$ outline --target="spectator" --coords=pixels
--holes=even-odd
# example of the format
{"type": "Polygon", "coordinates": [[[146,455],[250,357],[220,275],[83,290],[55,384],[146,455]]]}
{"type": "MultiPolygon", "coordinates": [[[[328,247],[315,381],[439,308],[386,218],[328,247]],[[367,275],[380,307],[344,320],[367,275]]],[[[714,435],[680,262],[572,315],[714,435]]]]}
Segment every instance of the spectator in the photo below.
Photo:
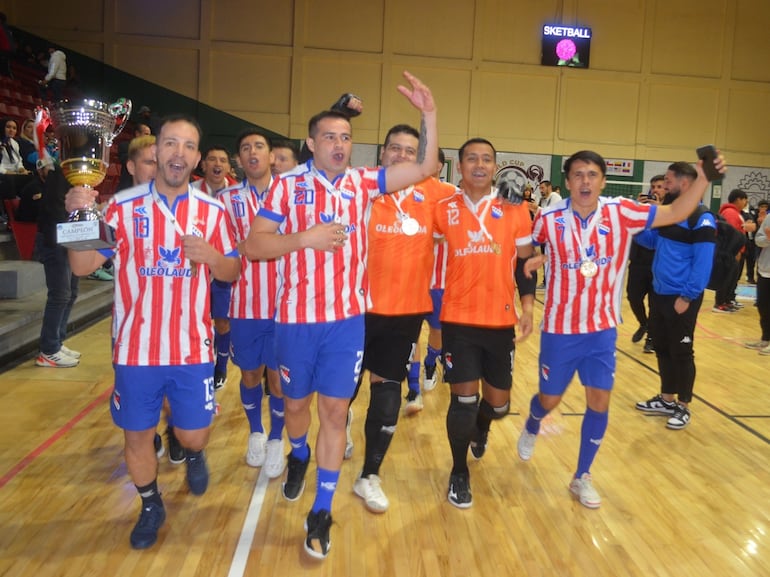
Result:
{"type": "MultiPolygon", "coordinates": [[[[17,133],[17,122],[11,118],[5,118],[0,121],[0,200],[17,198],[18,193],[32,178],[32,173],[25,168],[22,161],[19,144],[15,138],[17,133]]],[[[0,202],[0,222],[7,223],[7,217],[4,210],[4,205],[0,202]]]]}
{"type": "Polygon", "coordinates": [[[22,122],[21,132],[17,135],[17,141],[19,145],[20,154],[24,167],[29,171],[36,171],[35,163],[37,158],[36,153],[36,149],[34,139],[34,119],[27,119],[22,122]],[[31,155],[35,155],[34,159],[31,155]]]}
{"type": "Polygon", "coordinates": [[[761,335],[760,340],[745,343],[745,346],[750,349],[758,350],[760,355],[770,355],[770,219],[765,218],[768,205],[767,201],[761,201],[757,209],[764,209],[765,214],[761,216],[760,227],[756,233],[755,240],[756,245],[761,251],[757,259],[757,305],[761,335]]]}
{"type": "Polygon", "coordinates": [[[63,98],[63,93],[67,80],[67,69],[66,56],[64,52],[54,47],[49,47],[48,71],[43,80],[39,81],[40,87],[40,95],[43,100],[46,100],[49,93],[52,97],[51,100],[55,103],[59,101],[63,98]]]}
{"type": "Polygon", "coordinates": [[[56,168],[49,157],[39,162],[38,175],[44,183],[42,203],[38,218],[38,228],[35,250],[39,260],[43,264],[48,292],[42,322],[39,347],[40,352],[35,362],[38,367],[61,368],[77,367],[81,356],[80,352],[70,349],[64,345],[70,313],[78,295],[79,279],[71,270],[67,249],[57,243],[56,230],[58,223],[66,221],[68,213],[65,209],[65,196],[70,187],[60,169],[56,168]]]}
{"type": "MultiPolygon", "coordinates": [[[[739,254],[732,271],[726,278],[722,287],[715,291],[715,304],[711,312],[724,313],[733,313],[744,307],[735,301],[737,285],[740,277],[743,261],[745,257],[745,247],[739,254]]],[[[745,191],[738,189],[733,189],[728,196],[728,202],[722,205],[719,210],[719,214],[731,225],[743,234],[756,231],[756,223],[744,220],[742,212],[748,203],[748,197],[745,191]]]]}

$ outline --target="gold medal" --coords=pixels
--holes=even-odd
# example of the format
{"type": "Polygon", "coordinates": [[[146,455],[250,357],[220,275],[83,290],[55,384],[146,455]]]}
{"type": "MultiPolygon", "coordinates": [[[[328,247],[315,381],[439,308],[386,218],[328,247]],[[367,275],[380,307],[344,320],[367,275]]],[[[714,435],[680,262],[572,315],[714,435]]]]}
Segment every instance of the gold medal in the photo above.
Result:
{"type": "Polygon", "coordinates": [[[580,264],[580,272],[583,276],[587,278],[591,278],[595,276],[598,272],[598,266],[595,262],[586,260],[580,264]]]}

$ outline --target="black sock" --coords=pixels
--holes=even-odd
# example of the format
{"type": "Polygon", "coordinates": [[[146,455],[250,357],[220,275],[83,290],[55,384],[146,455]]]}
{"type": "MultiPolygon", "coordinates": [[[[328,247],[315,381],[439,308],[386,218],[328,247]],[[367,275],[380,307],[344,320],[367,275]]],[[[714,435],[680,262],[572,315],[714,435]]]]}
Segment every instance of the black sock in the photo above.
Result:
{"type": "Polygon", "coordinates": [[[157,478],[147,485],[142,487],[135,485],[138,492],[142,500],[142,506],[143,508],[152,503],[163,506],[161,495],[158,489],[157,482],[157,478]]]}

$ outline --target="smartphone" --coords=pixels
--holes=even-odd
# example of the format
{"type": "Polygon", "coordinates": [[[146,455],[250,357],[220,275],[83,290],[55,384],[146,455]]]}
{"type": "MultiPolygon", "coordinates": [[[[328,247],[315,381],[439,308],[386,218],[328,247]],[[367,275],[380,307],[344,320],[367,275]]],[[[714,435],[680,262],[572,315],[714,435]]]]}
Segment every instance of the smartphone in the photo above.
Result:
{"type": "Polygon", "coordinates": [[[696,153],[699,159],[703,160],[703,170],[705,175],[709,181],[718,180],[722,178],[722,174],[714,167],[714,161],[717,157],[717,152],[714,145],[705,145],[696,149],[696,153]]]}

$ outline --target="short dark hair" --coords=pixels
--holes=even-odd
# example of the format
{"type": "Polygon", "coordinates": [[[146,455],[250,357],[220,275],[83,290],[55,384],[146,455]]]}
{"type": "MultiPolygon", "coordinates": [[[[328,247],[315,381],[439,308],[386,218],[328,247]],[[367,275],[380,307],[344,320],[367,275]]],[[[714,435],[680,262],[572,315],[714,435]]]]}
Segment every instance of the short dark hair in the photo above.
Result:
{"type": "Polygon", "coordinates": [[[473,144],[484,144],[490,146],[492,149],[494,154],[496,155],[496,150],[493,144],[489,141],[483,138],[478,137],[467,140],[460,148],[458,155],[460,163],[462,161],[466,147],[473,144]]]}
{"type": "Polygon", "coordinates": [[[653,176],[650,180],[650,185],[655,184],[653,183],[661,181],[665,180],[665,176],[661,174],[660,174],[653,176]]]}
{"type": "Polygon", "coordinates": [[[229,162],[230,155],[229,157],[229,152],[224,146],[217,144],[212,144],[205,149],[202,154],[202,160],[206,158],[208,154],[214,151],[219,151],[224,152],[227,157],[229,162]]]}
{"type": "Polygon", "coordinates": [[[295,141],[286,139],[277,139],[272,144],[272,149],[279,148],[284,148],[289,149],[292,153],[295,161],[297,161],[299,157],[299,148],[295,141]]]}
{"type": "Polygon", "coordinates": [[[767,208],[770,208],[770,201],[766,200],[760,200],[757,204],[757,208],[759,208],[763,206],[767,208]]]}
{"type": "Polygon", "coordinates": [[[255,127],[247,127],[238,134],[236,138],[236,154],[239,150],[243,140],[249,136],[255,135],[264,138],[268,146],[268,150],[272,150],[273,146],[272,140],[268,134],[263,130],[259,128],[255,127]]]}
{"type": "Polygon", "coordinates": [[[397,124],[391,128],[386,135],[384,142],[383,147],[387,147],[389,140],[393,134],[406,134],[410,135],[414,137],[419,141],[420,135],[418,131],[413,127],[407,124],[397,124]]]}
{"type": "MultiPolygon", "coordinates": [[[[308,135],[312,138],[314,138],[317,131],[317,126],[319,122],[327,118],[344,120],[350,124],[350,117],[342,112],[335,110],[325,110],[313,116],[308,123],[308,135]]],[[[351,134],[352,132],[352,124],[351,126],[351,134]]]]}
{"type": "Polygon", "coordinates": [[[677,178],[688,178],[693,181],[697,179],[697,173],[695,169],[687,162],[683,161],[679,161],[669,165],[668,170],[674,173],[677,178]]]}
{"type": "Polygon", "coordinates": [[[606,163],[602,156],[593,151],[587,150],[581,150],[571,155],[564,163],[564,174],[569,175],[572,163],[576,161],[581,161],[587,163],[593,163],[600,167],[603,176],[606,176],[606,163]]]}
{"type": "Polygon", "coordinates": [[[749,197],[745,191],[736,188],[731,191],[728,196],[728,203],[733,203],[737,200],[742,199],[746,199],[749,197]]]}
{"type": "Polygon", "coordinates": [[[539,185],[543,185],[552,186],[552,184],[550,180],[542,180],[539,184],[539,185]]]}
{"type": "Polygon", "coordinates": [[[182,113],[177,113],[175,114],[167,115],[160,121],[159,128],[159,135],[165,125],[167,124],[179,122],[186,122],[194,126],[194,127],[198,133],[199,139],[199,143],[203,136],[202,129],[197,119],[190,115],[182,113]]]}

